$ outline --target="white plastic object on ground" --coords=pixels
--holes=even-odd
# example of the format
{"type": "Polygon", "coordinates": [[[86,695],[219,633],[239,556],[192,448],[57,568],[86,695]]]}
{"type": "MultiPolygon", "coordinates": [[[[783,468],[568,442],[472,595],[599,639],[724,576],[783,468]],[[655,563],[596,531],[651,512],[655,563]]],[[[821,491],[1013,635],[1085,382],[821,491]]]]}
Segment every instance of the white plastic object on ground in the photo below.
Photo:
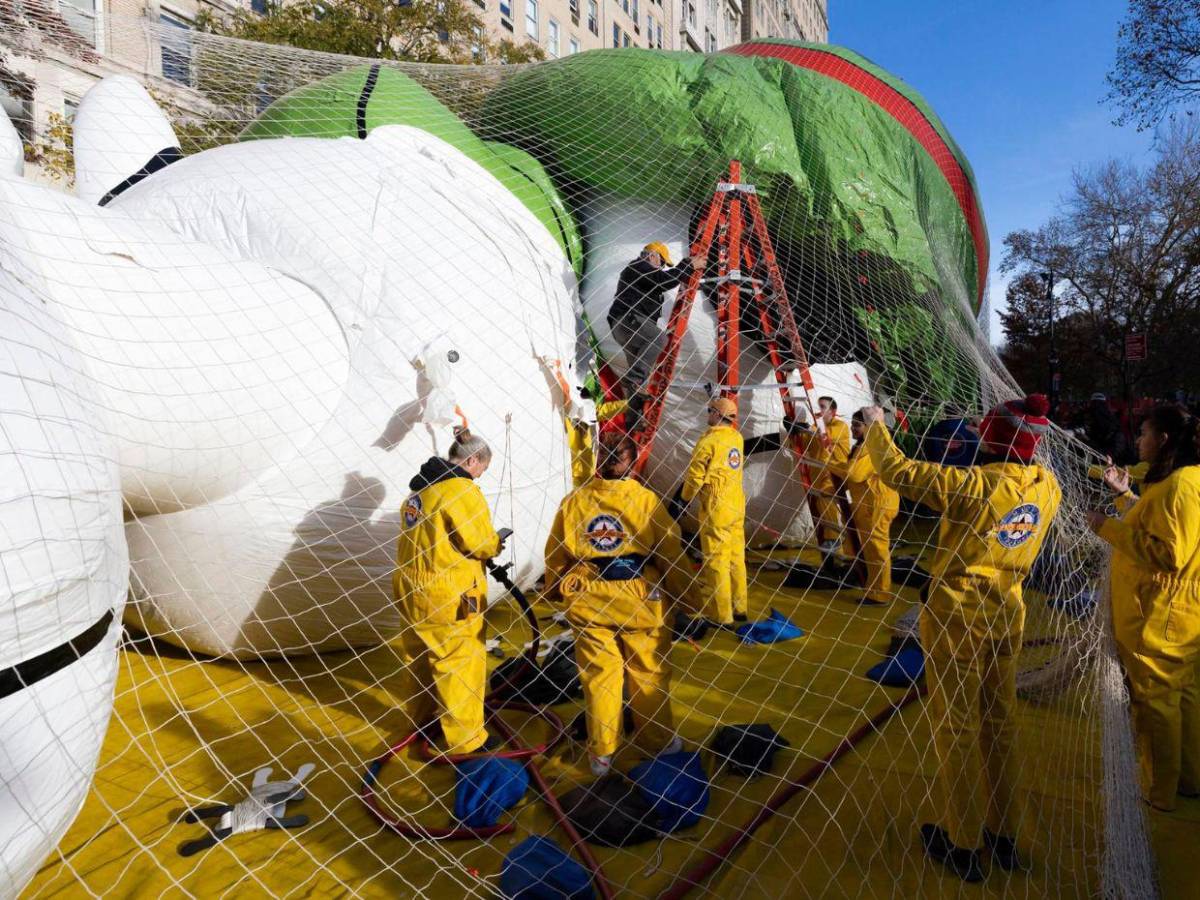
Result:
{"type": "Polygon", "coordinates": [[[292,277],[325,298],[349,347],[349,373],[335,406],[310,439],[296,442],[294,459],[248,479],[233,493],[179,512],[141,516],[128,524],[133,572],[133,619],[141,629],[196,651],[244,658],[365,646],[387,640],[401,628],[390,585],[401,506],[409,492],[407,484],[425,458],[447,452],[452,428],[421,422],[429,387],[421,372],[424,347],[444,339],[457,353],[453,392],[474,433],[489,441],[495,456],[481,484],[496,523],[515,529],[504,558],[515,561],[514,578],[526,586],[541,572],[545,540],[560,499],[570,487],[569,457],[560,415],[539,358],[567,358],[574,346],[574,275],[561,250],[539,221],[495,178],[450,145],[418,129],[385,125],[364,140],[289,138],[223,146],[186,158],[134,185],[108,206],[151,230],[170,232],[292,277]]]}
{"type": "MultiPolygon", "coordinates": [[[[119,481],[113,451],[77,348],[43,302],[5,268],[0,268],[0,598],[0,671],[32,659],[77,638],[111,611],[116,615],[100,642],[79,659],[0,699],[0,897],[16,896],[61,838],[84,802],[112,709],[121,609],[127,587],[128,562],[123,531],[119,481]]],[[[0,199],[0,244],[8,241],[26,210],[0,199]]]]}
{"type": "MultiPolygon", "coordinates": [[[[684,206],[599,197],[588,206],[586,225],[588,266],[581,289],[581,300],[603,351],[618,373],[624,372],[625,360],[606,320],[621,270],[637,256],[649,235],[670,237],[665,242],[675,260],[687,255],[685,241],[691,210],[684,206]]],[[[783,451],[746,456],[744,482],[747,499],[747,539],[753,544],[762,539],[806,540],[812,533],[811,519],[792,453],[783,451]]],[[[669,391],[646,473],[651,487],[668,497],[674,492],[687,465],[693,445],[706,428],[707,392],[699,387],[672,387],[669,391]]],[[[715,314],[698,294],[683,338],[674,382],[692,384],[717,382],[715,314]]],[[[813,396],[828,395],[835,397],[845,418],[872,401],[866,370],[858,363],[812,366],[813,396]]],[[[748,390],[739,394],[739,428],[744,437],[776,433],[782,428],[783,405],[778,390],[748,390]]],[[[766,358],[742,343],[739,384],[775,384],[775,376],[766,358]]],[[[659,323],[664,329],[674,295],[670,292],[659,323]]]]}
{"type": "Polygon", "coordinates": [[[179,141],[167,117],[140,83],[131,76],[119,75],[106,77],[93,86],[82,98],[71,124],[72,130],[76,196],[88,203],[97,204],[106,194],[140,170],[157,154],[166,149],[179,147],[179,141]]]}

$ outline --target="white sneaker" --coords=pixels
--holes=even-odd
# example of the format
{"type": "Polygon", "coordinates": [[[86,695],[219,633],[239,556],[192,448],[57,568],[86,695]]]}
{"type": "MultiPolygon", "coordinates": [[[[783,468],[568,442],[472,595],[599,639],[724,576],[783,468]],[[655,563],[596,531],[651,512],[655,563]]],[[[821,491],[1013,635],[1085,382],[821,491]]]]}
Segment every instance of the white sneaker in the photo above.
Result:
{"type": "Polygon", "coordinates": [[[612,765],[611,756],[590,756],[589,761],[592,774],[598,777],[602,777],[608,774],[611,770],[612,765]]]}
{"type": "Polygon", "coordinates": [[[839,550],[840,542],[836,540],[829,540],[820,543],[819,547],[822,554],[826,556],[832,556],[839,550]]]}
{"type": "Polygon", "coordinates": [[[661,754],[671,754],[681,752],[683,748],[682,738],[677,735],[662,749],[661,754]]]}

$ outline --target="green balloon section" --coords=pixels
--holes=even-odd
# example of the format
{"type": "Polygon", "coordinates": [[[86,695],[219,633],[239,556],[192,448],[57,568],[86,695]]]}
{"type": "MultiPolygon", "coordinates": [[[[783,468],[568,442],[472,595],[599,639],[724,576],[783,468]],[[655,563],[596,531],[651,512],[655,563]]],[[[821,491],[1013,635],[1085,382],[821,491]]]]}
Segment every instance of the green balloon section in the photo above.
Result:
{"type": "MultiPolygon", "coordinates": [[[[782,259],[789,261],[789,288],[799,316],[824,334],[853,336],[816,348],[816,359],[859,358],[890,393],[971,406],[979,397],[979,375],[948,335],[970,333],[980,289],[979,262],[969,223],[941,168],[900,121],[873,100],[834,77],[770,56],[709,55],[629,49],[594,51],[515,69],[496,81],[463,77],[461,89],[480,125],[474,131],[423,85],[400,69],[381,65],[354,67],[293,91],[266,109],[241,135],[241,140],[287,136],[358,137],[383,124],[418,127],[448,142],[496,176],[544,224],[581,277],[586,264],[578,220],[590,203],[625,199],[702,207],[734,158],[742,162],[744,180],[755,185],[782,259]]],[[[839,47],[790,43],[836,56],[898,92],[929,122],[975,190],[969,166],[943,125],[916,91],[861,57],[839,47]]]]}
{"type": "Polygon", "coordinates": [[[326,138],[359,137],[382,125],[407,125],[427,132],[453,146],[497,178],[538,218],[558,243],[578,276],[582,275],[583,248],[577,224],[542,165],[534,157],[516,147],[481,139],[425,88],[400,70],[381,66],[362,66],[337,73],[295,90],[271,105],[241,132],[240,141],[288,136],[326,138]]]}

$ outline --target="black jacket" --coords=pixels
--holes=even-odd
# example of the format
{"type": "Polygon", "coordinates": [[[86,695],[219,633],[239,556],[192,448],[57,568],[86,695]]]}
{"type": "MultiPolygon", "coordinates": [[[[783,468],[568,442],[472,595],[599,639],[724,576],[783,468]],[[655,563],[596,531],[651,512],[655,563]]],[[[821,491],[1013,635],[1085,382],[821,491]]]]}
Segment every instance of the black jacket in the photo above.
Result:
{"type": "Polygon", "coordinates": [[[459,466],[439,457],[432,457],[420,466],[419,473],[410,480],[409,486],[412,491],[420,491],[427,487],[452,478],[464,478],[471,479],[470,474],[459,466]]]}
{"type": "Polygon", "coordinates": [[[661,309],[664,293],[674,288],[692,273],[691,260],[685,259],[677,266],[669,268],[655,268],[646,259],[639,257],[624,268],[620,275],[614,301],[607,316],[610,325],[618,320],[637,321],[648,318],[657,318],[661,309]]]}

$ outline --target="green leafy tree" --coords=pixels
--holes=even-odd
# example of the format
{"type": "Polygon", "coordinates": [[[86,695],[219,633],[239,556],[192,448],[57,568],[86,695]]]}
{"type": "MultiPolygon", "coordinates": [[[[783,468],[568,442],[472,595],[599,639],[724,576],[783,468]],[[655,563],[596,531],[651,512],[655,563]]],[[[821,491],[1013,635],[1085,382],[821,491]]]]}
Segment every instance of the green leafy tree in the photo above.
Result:
{"type": "Polygon", "coordinates": [[[1108,99],[1116,104],[1120,111],[1117,122],[1121,124],[1134,123],[1141,129],[1152,127],[1175,111],[1200,102],[1200,3],[1195,0],[1130,0],[1128,14],[1119,29],[1116,63],[1107,77],[1110,88],[1108,99]]]}
{"type": "Polygon", "coordinates": [[[263,16],[241,8],[226,18],[207,10],[197,19],[197,27],[212,33],[260,42],[360,57],[435,63],[476,63],[481,62],[522,63],[545,58],[542,49],[535,44],[488,40],[482,19],[462,0],[328,0],[300,0],[294,4],[271,3],[263,16]]]}

